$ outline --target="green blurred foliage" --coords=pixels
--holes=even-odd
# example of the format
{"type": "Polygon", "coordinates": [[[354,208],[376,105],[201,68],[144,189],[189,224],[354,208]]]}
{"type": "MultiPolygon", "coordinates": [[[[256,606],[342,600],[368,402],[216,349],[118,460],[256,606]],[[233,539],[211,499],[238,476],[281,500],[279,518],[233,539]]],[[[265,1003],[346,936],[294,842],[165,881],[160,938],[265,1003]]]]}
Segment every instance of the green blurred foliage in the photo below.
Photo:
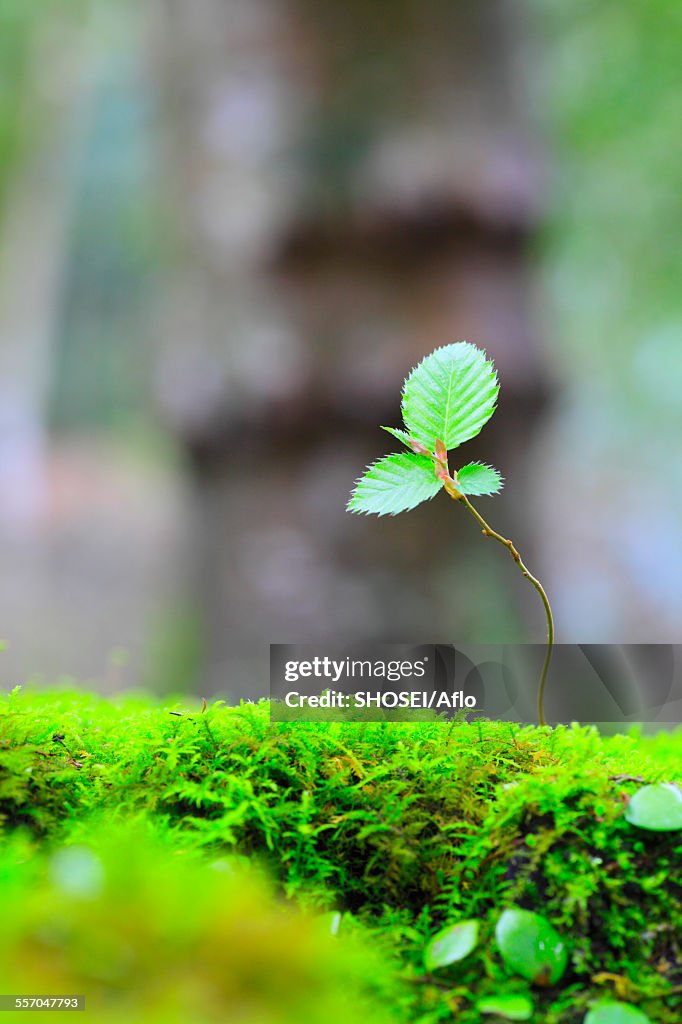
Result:
{"type": "Polygon", "coordinates": [[[355,936],[332,937],[327,920],[297,911],[276,899],[262,878],[242,864],[226,859],[205,861],[162,843],[142,822],[90,830],[86,842],[37,852],[23,834],[0,847],[0,900],[3,924],[0,934],[0,990],[5,993],[84,994],[88,1018],[108,1024],[124,1021],[134,1024],[207,1024],[227,1020],[241,1024],[344,1024],[352,1018],[379,1024],[397,1019],[390,1008],[397,1001],[390,965],[355,936]]]}
{"type": "Polygon", "coordinates": [[[0,0],[0,211],[3,207],[9,174],[19,161],[29,142],[35,136],[36,124],[27,103],[27,95],[30,90],[30,53],[36,19],[39,15],[39,5],[26,3],[21,0],[0,0]]]}
{"type": "Polygon", "coordinates": [[[550,335],[555,339],[563,372],[594,397],[608,403],[601,421],[634,440],[644,432],[658,436],[682,426],[682,262],[679,257],[679,237],[682,224],[682,134],[680,130],[682,6],[662,0],[624,4],[609,0],[578,0],[569,4],[553,1],[533,4],[539,34],[534,82],[543,99],[535,101],[552,149],[554,185],[549,208],[550,220],[541,257],[549,293],[550,335]]]}
{"type": "Polygon", "coordinates": [[[91,0],[0,0],[0,213],[3,208],[9,179],[34,144],[39,140],[41,131],[48,127],[44,119],[45,100],[60,83],[41,79],[41,55],[45,47],[59,47],[59,35],[69,26],[83,23],[91,8],[91,0]]]}

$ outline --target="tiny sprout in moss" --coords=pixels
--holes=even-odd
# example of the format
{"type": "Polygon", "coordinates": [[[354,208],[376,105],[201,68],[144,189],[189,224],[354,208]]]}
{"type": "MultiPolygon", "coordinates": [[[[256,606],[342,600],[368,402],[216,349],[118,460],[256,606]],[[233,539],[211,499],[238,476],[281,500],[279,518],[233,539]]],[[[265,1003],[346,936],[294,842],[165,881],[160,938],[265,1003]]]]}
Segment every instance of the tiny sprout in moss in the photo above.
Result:
{"type": "Polygon", "coordinates": [[[479,931],[479,921],[471,919],[444,928],[433,937],[426,948],[424,959],[426,969],[430,971],[438,968],[447,966],[463,959],[471,953],[477,944],[479,931]]]}
{"type": "Polygon", "coordinates": [[[497,470],[483,463],[470,462],[451,472],[447,454],[477,435],[494,413],[499,389],[498,379],[492,362],[481,349],[467,342],[461,341],[437,349],[421,361],[404,382],[402,397],[403,428],[383,427],[409,450],[381,458],[368,467],[364,475],[357,481],[348,505],[350,512],[392,516],[413,508],[444,490],[449,497],[463,504],[482,528],[482,533],[505,546],[522,573],[536,589],[542,599],[547,625],[547,646],[538,688],[538,721],[545,725],[544,694],[554,640],[553,616],[547,595],[542,585],[527,569],[512,541],[493,530],[469,501],[469,497],[491,495],[501,491],[504,479],[497,470]]]}

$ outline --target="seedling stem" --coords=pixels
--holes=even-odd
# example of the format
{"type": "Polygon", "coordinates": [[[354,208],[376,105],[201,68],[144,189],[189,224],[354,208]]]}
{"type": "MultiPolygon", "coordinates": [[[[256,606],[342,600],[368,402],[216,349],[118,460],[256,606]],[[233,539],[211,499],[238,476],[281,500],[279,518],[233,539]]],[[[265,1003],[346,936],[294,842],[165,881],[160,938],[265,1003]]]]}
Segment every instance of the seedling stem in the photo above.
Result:
{"type": "Polygon", "coordinates": [[[546,725],[544,706],[544,698],[548,673],[553,651],[554,637],[554,624],[552,611],[547,594],[539,580],[526,567],[512,541],[493,530],[463,493],[458,500],[462,501],[468,510],[481,525],[484,536],[491,537],[506,547],[523,575],[530,581],[540,595],[544,607],[547,623],[547,644],[538,686],[537,707],[538,723],[542,726],[546,725]]]}

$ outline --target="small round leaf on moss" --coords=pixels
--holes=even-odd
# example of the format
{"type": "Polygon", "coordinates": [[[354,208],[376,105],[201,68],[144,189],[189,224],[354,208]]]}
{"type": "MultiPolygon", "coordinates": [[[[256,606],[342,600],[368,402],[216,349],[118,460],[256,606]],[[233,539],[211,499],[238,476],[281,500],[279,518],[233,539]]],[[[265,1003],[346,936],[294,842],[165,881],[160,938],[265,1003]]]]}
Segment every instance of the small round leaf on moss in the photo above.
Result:
{"type": "Polygon", "coordinates": [[[497,923],[495,934],[500,951],[507,966],[528,980],[536,984],[546,986],[555,984],[562,976],[566,968],[568,956],[564,941],[548,920],[540,915],[522,909],[509,909],[504,912],[497,923]]]}
{"type": "Polygon", "coordinates": [[[654,831],[674,831],[682,829],[682,791],[674,784],[662,783],[642,787],[632,797],[625,811],[625,817],[631,824],[643,829],[654,831]]]}
{"type": "Polygon", "coordinates": [[[533,1015],[533,1002],[529,997],[522,994],[509,994],[505,995],[487,997],[478,1001],[475,1007],[479,1012],[485,1014],[493,1014],[511,1021],[528,1021],[533,1015]]]}
{"type": "Polygon", "coordinates": [[[477,920],[471,919],[443,929],[434,936],[427,945],[424,956],[424,963],[428,971],[447,966],[463,959],[470,954],[477,944],[479,931],[479,924],[477,920]]]}
{"type": "Polygon", "coordinates": [[[588,1013],[584,1020],[584,1024],[651,1024],[650,1020],[645,1014],[628,1004],[614,1001],[604,1001],[594,1006],[588,1013]]]}

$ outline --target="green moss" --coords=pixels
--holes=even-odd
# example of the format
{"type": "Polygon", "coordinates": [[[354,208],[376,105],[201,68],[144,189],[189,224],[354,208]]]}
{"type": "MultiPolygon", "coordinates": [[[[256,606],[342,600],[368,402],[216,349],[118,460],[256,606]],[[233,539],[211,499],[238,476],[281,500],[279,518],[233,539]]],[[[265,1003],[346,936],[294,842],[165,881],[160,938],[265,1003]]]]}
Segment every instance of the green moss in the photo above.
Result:
{"type": "Polygon", "coordinates": [[[499,992],[526,992],[525,983],[506,972],[494,943],[494,925],[504,907],[518,906],[545,914],[568,942],[569,967],[559,986],[533,992],[539,1020],[564,1024],[582,1021],[588,1001],[607,994],[630,1000],[662,1024],[678,1024],[682,1016],[681,889],[679,874],[682,833],[647,833],[628,824],[622,811],[628,798],[643,782],[679,780],[682,773],[682,734],[601,737],[594,729],[576,727],[551,730],[484,722],[270,724],[267,703],[226,708],[219,701],[204,713],[132,698],[113,703],[88,694],[16,694],[6,698],[0,707],[0,822],[7,841],[22,827],[48,851],[64,842],[90,843],[102,819],[123,825],[133,816],[171,849],[202,861],[235,853],[263,866],[285,895],[304,905],[344,912],[341,934],[371,931],[373,944],[388,960],[398,956],[404,985],[393,997],[395,1020],[430,1022],[454,1019],[467,1024],[482,1021],[475,1000],[499,992]],[[425,976],[422,954],[429,937],[446,924],[472,917],[481,919],[481,943],[470,957],[433,977],[425,976]]]}

